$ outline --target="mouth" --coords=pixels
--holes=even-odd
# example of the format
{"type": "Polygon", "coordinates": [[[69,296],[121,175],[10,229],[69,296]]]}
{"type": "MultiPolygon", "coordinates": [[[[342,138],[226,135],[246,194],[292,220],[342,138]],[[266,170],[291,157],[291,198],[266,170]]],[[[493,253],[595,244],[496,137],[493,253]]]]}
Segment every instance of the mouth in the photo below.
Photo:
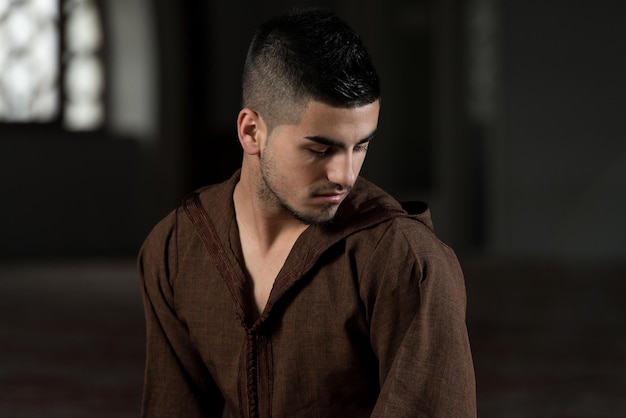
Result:
{"type": "Polygon", "coordinates": [[[328,203],[334,204],[338,204],[342,202],[348,194],[347,190],[342,192],[324,193],[316,194],[315,197],[320,199],[328,203]]]}

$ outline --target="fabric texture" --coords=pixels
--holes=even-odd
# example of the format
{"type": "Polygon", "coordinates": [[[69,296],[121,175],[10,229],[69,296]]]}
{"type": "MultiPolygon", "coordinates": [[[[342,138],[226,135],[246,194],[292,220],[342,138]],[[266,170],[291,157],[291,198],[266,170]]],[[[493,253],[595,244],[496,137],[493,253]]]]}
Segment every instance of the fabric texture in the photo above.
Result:
{"type": "Polygon", "coordinates": [[[476,416],[474,372],[465,322],[466,299],[463,275],[453,251],[435,237],[428,210],[411,216],[387,193],[361,178],[339,209],[332,226],[308,228],[296,242],[274,284],[264,311],[257,318],[245,270],[232,198],[238,172],[229,181],[197,190],[155,227],[146,240],[137,259],[146,315],[147,349],[142,417],[450,417],[459,418],[476,416]]]}

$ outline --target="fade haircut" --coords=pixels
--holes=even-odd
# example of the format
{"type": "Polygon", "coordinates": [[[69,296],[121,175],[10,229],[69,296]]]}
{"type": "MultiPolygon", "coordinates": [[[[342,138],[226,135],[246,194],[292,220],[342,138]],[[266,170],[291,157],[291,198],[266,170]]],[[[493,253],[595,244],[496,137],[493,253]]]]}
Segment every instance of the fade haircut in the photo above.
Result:
{"type": "Polygon", "coordinates": [[[321,102],[330,106],[345,108],[357,107],[372,103],[380,97],[379,79],[370,57],[357,34],[344,22],[331,12],[318,9],[305,9],[277,17],[261,25],[257,30],[250,44],[244,67],[242,83],[242,105],[255,111],[264,119],[270,131],[277,125],[297,122],[305,105],[312,100],[321,102]]]}

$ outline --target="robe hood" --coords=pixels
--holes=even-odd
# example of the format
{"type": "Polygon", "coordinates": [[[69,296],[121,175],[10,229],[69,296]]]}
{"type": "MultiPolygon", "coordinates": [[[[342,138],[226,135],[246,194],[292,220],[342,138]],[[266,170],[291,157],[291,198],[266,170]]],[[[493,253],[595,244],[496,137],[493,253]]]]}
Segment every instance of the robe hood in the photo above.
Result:
{"type": "Polygon", "coordinates": [[[400,203],[394,198],[382,189],[362,177],[359,177],[353,189],[338,209],[333,225],[337,227],[349,228],[364,222],[370,223],[374,220],[381,222],[392,219],[396,217],[409,217],[425,225],[430,231],[434,232],[434,228],[429,207],[426,203],[419,201],[409,201],[400,203]]]}

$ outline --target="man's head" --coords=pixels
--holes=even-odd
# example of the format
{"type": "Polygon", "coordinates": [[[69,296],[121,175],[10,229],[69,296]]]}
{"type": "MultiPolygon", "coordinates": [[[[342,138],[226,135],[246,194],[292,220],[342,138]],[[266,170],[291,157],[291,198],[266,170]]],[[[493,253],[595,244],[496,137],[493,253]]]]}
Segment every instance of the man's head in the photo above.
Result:
{"type": "Polygon", "coordinates": [[[315,10],[309,10],[276,18],[261,26],[252,41],[244,69],[243,86],[243,106],[237,121],[239,139],[244,151],[241,175],[242,183],[254,192],[254,199],[260,211],[270,218],[285,217],[307,224],[322,224],[332,220],[340,204],[352,189],[365,159],[369,142],[377,130],[379,111],[379,81],[370,59],[358,37],[348,26],[331,13],[315,10]]]}
{"type": "Polygon", "coordinates": [[[379,80],[370,58],[359,37],[349,26],[332,13],[314,9],[309,9],[277,17],[259,27],[250,45],[244,68],[242,84],[243,107],[256,111],[264,120],[270,131],[277,125],[296,122],[305,106],[311,99],[334,107],[345,108],[362,106],[376,101],[380,96],[379,80]]]}

